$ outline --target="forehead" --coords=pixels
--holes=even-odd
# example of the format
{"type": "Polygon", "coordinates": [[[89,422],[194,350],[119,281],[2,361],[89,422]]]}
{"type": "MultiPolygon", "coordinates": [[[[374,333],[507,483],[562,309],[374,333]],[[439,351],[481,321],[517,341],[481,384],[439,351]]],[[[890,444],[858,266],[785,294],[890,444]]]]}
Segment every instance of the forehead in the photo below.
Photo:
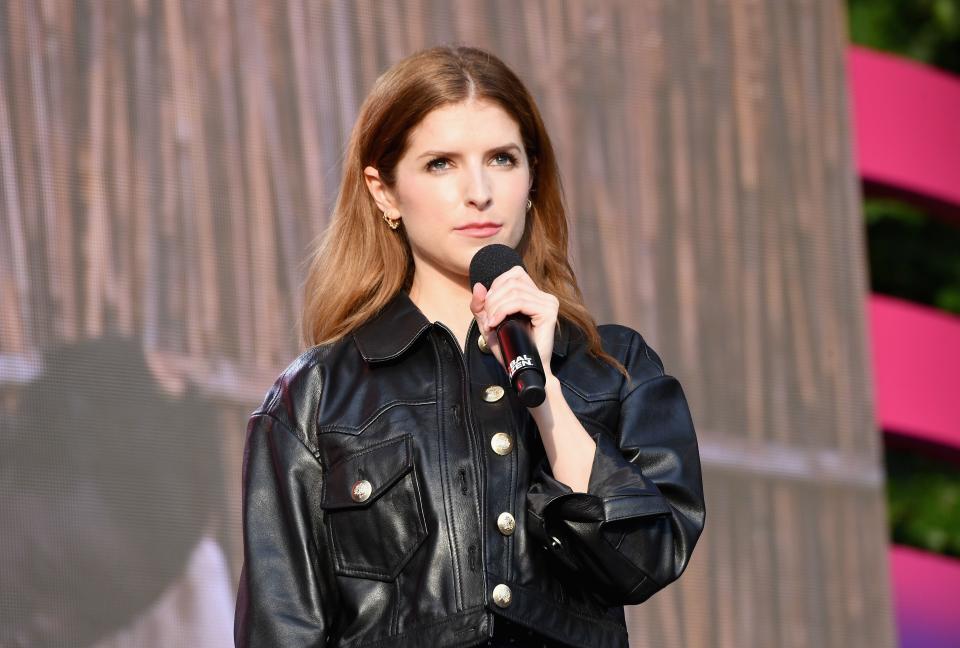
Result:
{"type": "Polygon", "coordinates": [[[519,126],[512,116],[496,103],[484,100],[470,100],[470,101],[444,105],[430,112],[410,133],[410,148],[438,146],[442,145],[448,148],[459,144],[464,146],[481,145],[499,146],[511,140],[520,145],[520,135],[519,126]]]}

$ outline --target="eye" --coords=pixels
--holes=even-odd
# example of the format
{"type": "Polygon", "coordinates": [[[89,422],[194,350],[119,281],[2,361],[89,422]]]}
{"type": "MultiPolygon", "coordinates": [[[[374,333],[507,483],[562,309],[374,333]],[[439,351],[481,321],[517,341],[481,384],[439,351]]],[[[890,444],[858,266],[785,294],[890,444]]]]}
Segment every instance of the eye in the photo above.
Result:
{"type": "Polygon", "coordinates": [[[445,166],[436,166],[435,163],[446,163],[450,160],[446,158],[435,158],[426,163],[426,170],[430,171],[441,170],[447,169],[445,166]]]}
{"type": "Polygon", "coordinates": [[[498,153],[494,155],[494,160],[502,160],[506,162],[498,166],[513,166],[517,164],[517,159],[514,155],[504,151],[498,153]]]}

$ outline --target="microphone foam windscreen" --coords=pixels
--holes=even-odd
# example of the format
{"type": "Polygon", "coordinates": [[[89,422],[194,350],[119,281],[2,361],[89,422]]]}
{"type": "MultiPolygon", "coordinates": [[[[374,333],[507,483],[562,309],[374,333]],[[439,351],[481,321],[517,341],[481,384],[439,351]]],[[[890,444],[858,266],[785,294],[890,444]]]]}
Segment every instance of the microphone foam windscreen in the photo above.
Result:
{"type": "Polygon", "coordinates": [[[472,286],[479,282],[488,290],[493,282],[497,277],[515,266],[523,266],[521,256],[512,248],[503,244],[490,244],[477,251],[470,262],[470,285],[472,286]]]}

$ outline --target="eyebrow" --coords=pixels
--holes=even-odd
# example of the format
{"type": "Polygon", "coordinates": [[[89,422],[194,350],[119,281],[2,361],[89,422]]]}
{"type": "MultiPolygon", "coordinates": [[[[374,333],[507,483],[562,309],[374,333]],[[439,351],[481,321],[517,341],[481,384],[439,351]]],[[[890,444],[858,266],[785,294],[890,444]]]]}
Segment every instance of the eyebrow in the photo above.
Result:
{"type": "MultiPolygon", "coordinates": [[[[459,154],[455,152],[433,151],[427,151],[419,155],[417,159],[428,156],[433,157],[450,157],[452,158],[459,157],[459,154]]],[[[511,142],[507,144],[492,148],[487,150],[485,154],[513,149],[517,150],[519,153],[522,150],[519,145],[511,142]]]]}

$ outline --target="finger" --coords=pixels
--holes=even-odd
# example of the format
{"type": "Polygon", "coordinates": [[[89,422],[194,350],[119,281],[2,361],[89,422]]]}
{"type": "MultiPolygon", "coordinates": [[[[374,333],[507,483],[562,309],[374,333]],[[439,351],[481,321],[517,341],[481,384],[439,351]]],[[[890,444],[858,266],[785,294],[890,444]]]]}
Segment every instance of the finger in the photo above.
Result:
{"type": "Polygon", "coordinates": [[[473,287],[470,305],[470,309],[476,318],[484,309],[484,308],[487,291],[481,283],[477,282],[473,287]]]}
{"type": "Polygon", "coordinates": [[[539,296],[522,295],[509,298],[500,303],[493,309],[487,309],[487,325],[495,328],[507,316],[516,313],[521,313],[532,318],[534,325],[538,324],[542,321],[555,320],[557,312],[550,299],[539,296]]]}
{"type": "Polygon", "coordinates": [[[516,282],[527,283],[535,288],[535,284],[526,271],[520,266],[513,266],[508,270],[495,278],[490,287],[490,292],[496,288],[505,284],[516,282]]]}
{"type": "Polygon", "coordinates": [[[489,327],[485,336],[488,347],[491,352],[501,365],[505,367],[503,360],[498,337],[496,331],[489,327]]]}
{"type": "Polygon", "coordinates": [[[519,302],[531,307],[541,306],[548,310],[551,300],[548,294],[523,286],[514,286],[507,291],[487,300],[483,307],[488,317],[495,319],[497,315],[509,315],[519,302]]]}
{"type": "Polygon", "coordinates": [[[505,367],[502,358],[498,336],[494,327],[488,326],[488,318],[485,311],[481,310],[475,317],[480,334],[485,340],[490,351],[500,364],[505,367]]]}
{"type": "Polygon", "coordinates": [[[547,293],[545,293],[537,288],[529,278],[512,277],[507,279],[499,285],[495,290],[492,285],[490,290],[486,295],[484,307],[489,316],[501,304],[507,300],[519,296],[528,296],[535,299],[539,297],[552,297],[547,293]]]}
{"type": "Polygon", "coordinates": [[[492,286],[486,296],[484,306],[488,313],[507,300],[520,296],[527,296],[537,299],[544,298],[552,301],[553,296],[541,290],[532,284],[514,280],[513,282],[501,284],[497,290],[494,290],[492,286]]]}
{"type": "Polygon", "coordinates": [[[525,283],[515,278],[503,283],[495,289],[492,285],[490,291],[485,295],[486,306],[498,303],[506,299],[519,294],[530,295],[546,294],[531,283],[525,283]]]}

